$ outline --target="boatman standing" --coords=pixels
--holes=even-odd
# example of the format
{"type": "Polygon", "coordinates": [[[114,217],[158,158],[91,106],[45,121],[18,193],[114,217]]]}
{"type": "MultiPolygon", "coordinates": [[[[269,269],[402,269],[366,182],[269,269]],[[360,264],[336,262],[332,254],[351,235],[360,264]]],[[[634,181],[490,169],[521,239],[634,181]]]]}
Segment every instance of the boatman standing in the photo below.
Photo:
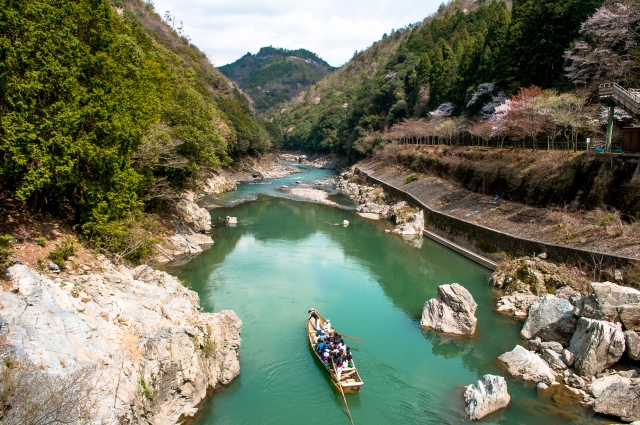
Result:
{"type": "Polygon", "coordinates": [[[314,320],[314,326],[316,330],[320,330],[319,323],[319,317],[317,314],[315,309],[312,309],[307,312],[310,314],[310,320],[314,320]]]}

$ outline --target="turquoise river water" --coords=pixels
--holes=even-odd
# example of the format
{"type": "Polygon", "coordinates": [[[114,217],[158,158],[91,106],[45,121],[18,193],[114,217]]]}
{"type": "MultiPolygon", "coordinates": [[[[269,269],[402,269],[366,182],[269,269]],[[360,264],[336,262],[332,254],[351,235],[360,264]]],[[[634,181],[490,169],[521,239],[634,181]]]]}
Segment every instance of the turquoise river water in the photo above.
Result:
{"type": "MultiPolygon", "coordinates": [[[[194,422],[198,425],[313,424],[350,424],[342,399],[312,356],[305,333],[308,308],[316,307],[340,332],[361,338],[363,342],[351,341],[352,352],[364,384],[361,393],[346,395],[355,424],[456,424],[464,422],[461,389],[488,373],[506,375],[494,359],[520,342],[519,333],[522,323],[494,313],[495,297],[487,282],[490,271],[427,239],[419,249],[398,236],[384,233],[389,224],[359,218],[347,199],[337,194],[334,198],[344,209],[290,199],[278,187],[333,177],[326,171],[304,168],[302,173],[272,181],[242,185],[238,191],[210,200],[220,207],[212,210],[214,221],[229,214],[240,218],[238,227],[215,226],[213,233],[215,246],[172,271],[192,282],[206,311],[234,310],[243,321],[240,377],[208,399],[194,422]],[[469,289],[477,302],[478,331],[472,339],[456,339],[421,330],[419,324],[423,303],[437,294],[438,285],[457,282],[469,289]],[[346,219],[352,223],[348,228],[331,225],[346,219]]],[[[482,420],[486,424],[537,424],[544,425],[590,423],[594,420],[538,396],[535,387],[507,378],[512,405],[482,420]]]]}

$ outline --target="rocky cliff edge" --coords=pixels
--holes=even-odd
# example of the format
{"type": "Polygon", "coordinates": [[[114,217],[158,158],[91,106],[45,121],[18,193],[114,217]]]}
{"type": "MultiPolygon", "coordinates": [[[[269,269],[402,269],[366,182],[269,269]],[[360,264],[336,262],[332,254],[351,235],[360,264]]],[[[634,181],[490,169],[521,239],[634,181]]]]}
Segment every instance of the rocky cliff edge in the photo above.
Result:
{"type": "Polygon", "coordinates": [[[0,291],[0,333],[5,335],[11,349],[18,356],[24,357],[42,370],[61,377],[87,365],[95,369],[95,388],[92,395],[95,403],[95,420],[104,424],[174,424],[182,417],[193,416],[208,390],[228,383],[239,374],[238,350],[240,345],[241,321],[232,310],[211,314],[202,312],[197,294],[185,288],[179,280],[165,273],[142,265],[134,269],[115,265],[102,257],[98,273],[48,277],[24,265],[15,265],[7,270],[9,291],[0,291]]]}

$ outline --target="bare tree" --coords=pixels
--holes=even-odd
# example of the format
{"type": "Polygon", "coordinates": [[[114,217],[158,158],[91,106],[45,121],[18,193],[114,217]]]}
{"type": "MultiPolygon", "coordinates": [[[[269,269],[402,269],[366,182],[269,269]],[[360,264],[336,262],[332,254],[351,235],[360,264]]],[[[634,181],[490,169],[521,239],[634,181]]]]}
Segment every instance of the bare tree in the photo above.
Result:
{"type": "Polygon", "coordinates": [[[51,375],[37,368],[27,360],[16,357],[5,351],[2,357],[3,362],[0,366],[0,422],[9,425],[46,425],[69,424],[89,424],[93,418],[95,400],[92,395],[95,370],[93,366],[80,367],[75,371],[65,376],[59,376],[51,375]]]}

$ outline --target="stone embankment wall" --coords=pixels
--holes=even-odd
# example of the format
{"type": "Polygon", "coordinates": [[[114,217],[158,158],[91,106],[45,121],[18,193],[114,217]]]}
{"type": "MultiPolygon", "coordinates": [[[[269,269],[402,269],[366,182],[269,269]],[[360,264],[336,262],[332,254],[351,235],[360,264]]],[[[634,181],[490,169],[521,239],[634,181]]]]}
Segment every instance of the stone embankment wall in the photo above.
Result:
{"type": "Polygon", "coordinates": [[[102,256],[98,268],[90,273],[57,275],[36,271],[24,265],[14,265],[7,270],[10,291],[0,291],[0,330],[15,355],[28,361],[50,374],[63,376],[85,366],[93,368],[93,400],[96,406],[94,423],[115,424],[175,424],[182,417],[192,417],[209,390],[228,383],[239,374],[238,350],[240,345],[241,321],[233,311],[212,314],[202,313],[197,293],[185,288],[179,280],[165,273],[142,265],[134,269],[113,264],[102,256]]]}
{"type": "Polygon", "coordinates": [[[545,253],[550,260],[558,262],[573,263],[583,262],[589,264],[593,263],[593,256],[596,255],[603,260],[603,264],[614,264],[618,267],[638,260],[624,257],[542,242],[512,235],[469,222],[443,213],[430,208],[423,199],[427,197],[428,188],[416,181],[410,185],[406,185],[406,173],[392,170],[382,164],[372,161],[358,164],[355,169],[356,174],[371,184],[381,186],[390,196],[401,199],[414,206],[424,209],[426,229],[461,246],[472,250],[497,262],[504,260],[505,255],[516,257],[545,253]]]}

